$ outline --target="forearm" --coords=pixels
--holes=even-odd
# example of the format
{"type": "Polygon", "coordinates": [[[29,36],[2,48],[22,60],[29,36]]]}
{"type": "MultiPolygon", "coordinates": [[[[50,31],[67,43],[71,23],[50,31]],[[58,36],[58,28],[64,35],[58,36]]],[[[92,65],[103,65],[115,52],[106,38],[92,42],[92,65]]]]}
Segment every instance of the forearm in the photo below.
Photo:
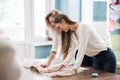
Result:
{"type": "Polygon", "coordinates": [[[62,64],[59,66],[59,70],[63,68],[64,67],[66,66],[62,64]]]}
{"type": "Polygon", "coordinates": [[[51,51],[47,64],[50,65],[51,62],[55,56],[56,52],[55,51],[51,51]]]}

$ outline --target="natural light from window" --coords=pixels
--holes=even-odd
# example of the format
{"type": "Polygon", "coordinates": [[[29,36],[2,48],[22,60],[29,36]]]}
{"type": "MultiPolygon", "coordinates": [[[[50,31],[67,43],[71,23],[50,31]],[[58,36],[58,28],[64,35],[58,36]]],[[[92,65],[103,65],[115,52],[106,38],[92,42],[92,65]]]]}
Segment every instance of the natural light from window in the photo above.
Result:
{"type": "Polygon", "coordinates": [[[7,38],[11,40],[18,41],[23,41],[24,39],[24,0],[0,0],[0,36],[7,38]]]}
{"type": "Polygon", "coordinates": [[[35,38],[41,40],[39,39],[44,39],[46,36],[46,26],[45,22],[46,10],[46,0],[34,0],[34,10],[35,24],[35,38]]]}

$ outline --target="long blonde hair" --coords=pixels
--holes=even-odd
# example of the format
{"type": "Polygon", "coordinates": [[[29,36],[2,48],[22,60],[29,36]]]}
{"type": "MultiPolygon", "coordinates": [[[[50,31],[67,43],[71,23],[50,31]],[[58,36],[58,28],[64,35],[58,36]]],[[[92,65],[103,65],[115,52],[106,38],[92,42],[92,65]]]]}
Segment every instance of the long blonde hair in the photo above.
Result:
{"type": "Polygon", "coordinates": [[[60,13],[60,11],[54,9],[52,10],[46,15],[45,20],[47,27],[51,29],[53,32],[59,32],[54,28],[53,28],[49,20],[50,17],[54,17],[60,13]]]}
{"type": "MultiPolygon", "coordinates": [[[[69,48],[71,44],[71,36],[73,32],[74,31],[69,30],[68,32],[62,32],[64,31],[61,32],[62,36],[62,52],[64,53],[68,52],[69,48]]],[[[64,14],[58,14],[55,18],[55,23],[61,23],[62,19],[64,19],[66,23],[71,24],[69,25],[73,25],[77,23],[73,21],[66,15],[64,14]]]]}

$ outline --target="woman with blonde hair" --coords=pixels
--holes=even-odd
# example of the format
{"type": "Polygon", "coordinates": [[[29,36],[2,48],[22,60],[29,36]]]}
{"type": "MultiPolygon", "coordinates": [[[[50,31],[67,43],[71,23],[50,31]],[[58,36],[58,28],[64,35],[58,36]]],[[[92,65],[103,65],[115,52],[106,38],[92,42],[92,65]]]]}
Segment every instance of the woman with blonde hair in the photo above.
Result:
{"type": "Polygon", "coordinates": [[[54,33],[54,31],[56,32],[60,31],[55,29],[56,28],[55,25],[54,20],[56,15],[60,13],[60,11],[54,9],[52,10],[46,15],[45,20],[46,23],[48,28],[52,30],[54,33]]]}
{"type": "Polygon", "coordinates": [[[83,59],[84,55],[86,55],[90,57],[92,57],[93,63],[93,67],[97,69],[99,69],[113,73],[115,73],[116,65],[116,58],[113,51],[110,47],[108,47],[106,43],[97,33],[94,29],[87,24],[82,22],[76,22],[71,20],[67,15],[63,14],[59,14],[55,17],[55,21],[54,21],[56,25],[56,28],[60,28],[60,30],[66,32],[71,32],[65,36],[69,36],[69,38],[64,39],[63,42],[64,43],[66,44],[62,44],[62,51],[65,52],[67,47],[68,51],[68,54],[64,61],[59,65],[50,69],[51,72],[57,71],[61,69],[67,65],[71,60],[74,56],[77,49],[78,49],[78,51],[77,58],[75,62],[72,70],[68,71],[68,73],[72,74],[72,75],[77,73],[77,71],[81,64],[83,59]],[[70,40],[69,41],[69,42],[66,41],[70,40]]]}
{"type": "MultiPolygon", "coordinates": [[[[61,45],[61,39],[60,41],[61,37],[61,33],[59,29],[55,27],[55,23],[54,22],[55,16],[59,14],[61,12],[59,11],[54,9],[52,10],[47,14],[45,18],[45,23],[46,21],[47,26],[53,35],[52,36],[53,43],[52,44],[52,49],[51,49],[49,58],[46,64],[42,64],[41,67],[45,68],[49,66],[55,57],[55,56],[58,51],[58,47],[59,49],[58,45],[61,45]]],[[[66,55],[63,55],[63,59],[65,59],[66,55]]]]}

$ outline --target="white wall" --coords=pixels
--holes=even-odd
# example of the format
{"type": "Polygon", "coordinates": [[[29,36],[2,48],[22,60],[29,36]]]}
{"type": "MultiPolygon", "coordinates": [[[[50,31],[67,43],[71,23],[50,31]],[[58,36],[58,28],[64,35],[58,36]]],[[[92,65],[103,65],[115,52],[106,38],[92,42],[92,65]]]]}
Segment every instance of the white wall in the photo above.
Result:
{"type": "Polygon", "coordinates": [[[103,40],[107,42],[108,46],[111,46],[110,36],[108,30],[108,12],[109,12],[108,9],[109,7],[108,2],[110,1],[104,0],[82,0],[82,21],[92,25],[93,27],[94,25],[94,27],[99,35],[101,35],[99,36],[103,39],[105,39],[103,40]],[[107,13],[106,18],[107,20],[105,21],[93,21],[93,1],[106,1],[107,3],[107,13]]]}

